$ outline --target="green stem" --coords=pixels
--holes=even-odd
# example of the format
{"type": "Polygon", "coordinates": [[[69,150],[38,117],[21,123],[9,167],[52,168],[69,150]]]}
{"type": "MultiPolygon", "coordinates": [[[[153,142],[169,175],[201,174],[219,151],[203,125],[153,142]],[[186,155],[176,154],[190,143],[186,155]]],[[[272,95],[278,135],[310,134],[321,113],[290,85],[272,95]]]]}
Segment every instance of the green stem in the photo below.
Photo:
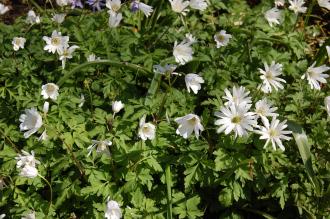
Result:
{"type": "Polygon", "coordinates": [[[150,86],[148,90],[147,96],[145,100],[145,105],[149,105],[152,99],[154,99],[156,93],[160,85],[161,81],[162,75],[158,73],[154,73],[154,76],[151,82],[150,86]]]}
{"type": "Polygon", "coordinates": [[[304,22],[304,26],[308,25],[309,19],[314,6],[315,6],[316,2],[316,0],[312,0],[312,1],[309,6],[308,9],[304,22]]]}
{"type": "Polygon", "coordinates": [[[33,5],[37,8],[39,12],[43,12],[44,11],[34,0],[30,0],[30,1],[32,4],[33,5]]]}
{"type": "Polygon", "coordinates": [[[172,202],[171,185],[172,183],[171,178],[171,174],[170,165],[168,164],[167,163],[165,173],[165,177],[167,189],[167,219],[172,219],[172,202]]]}
{"type": "Polygon", "coordinates": [[[116,61],[108,60],[96,60],[98,61],[88,62],[84,63],[74,68],[63,76],[58,82],[57,85],[60,86],[64,84],[66,80],[70,78],[72,76],[77,72],[82,70],[83,68],[95,65],[108,65],[117,67],[121,67],[137,71],[145,75],[150,75],[153,73],[148,70],[138,65],[125,62],[116,61]]]}
{"type": "Polygon", "coordinates": [[[48,216],[49,210],[52,204],[53,194],[52,187],[48,180],[39,174],[38,175],[39,177],[45,181],[48,185],[50,189],[50,201],[48,210],[47,214],[48,216]]]}

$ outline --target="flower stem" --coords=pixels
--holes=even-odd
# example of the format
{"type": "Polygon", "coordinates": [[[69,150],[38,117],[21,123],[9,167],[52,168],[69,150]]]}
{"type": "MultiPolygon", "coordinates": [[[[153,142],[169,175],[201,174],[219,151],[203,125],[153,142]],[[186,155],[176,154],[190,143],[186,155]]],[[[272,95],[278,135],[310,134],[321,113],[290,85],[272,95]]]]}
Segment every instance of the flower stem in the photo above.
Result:
{"type": "Polygon", "coordinates": [[[171,177],[171,171],[170,166],[168,163],[166,166],[165,173],[165,177],[167,189],[167,219],[172,219],[172,202],[171,185],[172,184],[171,177]]]}
{"type": "Polygon", "coordinates": [[[316,2],[316,0],[312,0],[312,1],[309,6],[308,9],[304,22],[304,26],[308,25],[309,19],[314,6],[315,6],[316,2]]]}
{"type": "Polygon", "coordinates": [[[48,185],[50,189],[50,199],[49,203],[50,201],[49,206],[47,213],[47,215],[48,215],[50,207],[51,207],[52,203],[53,196],[53,192],[52,187],[48,180],[39,174],[38,175],[39,177],[45,181],[48,185]]]}

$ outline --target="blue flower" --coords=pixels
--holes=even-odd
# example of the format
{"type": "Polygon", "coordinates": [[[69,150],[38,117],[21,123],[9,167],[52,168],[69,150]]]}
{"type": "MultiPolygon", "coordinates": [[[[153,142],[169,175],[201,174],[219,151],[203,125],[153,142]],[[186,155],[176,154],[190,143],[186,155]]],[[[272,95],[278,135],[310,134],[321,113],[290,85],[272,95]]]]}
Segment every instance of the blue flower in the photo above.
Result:
{"type": "Polygon", "coordinates": [[[86,3],[91,6],[92,6],[94,12],[96,10],[100,11],[101,9],[101,7],[105,6],[105,4],[104,0],[87,0],[86,3]]]}

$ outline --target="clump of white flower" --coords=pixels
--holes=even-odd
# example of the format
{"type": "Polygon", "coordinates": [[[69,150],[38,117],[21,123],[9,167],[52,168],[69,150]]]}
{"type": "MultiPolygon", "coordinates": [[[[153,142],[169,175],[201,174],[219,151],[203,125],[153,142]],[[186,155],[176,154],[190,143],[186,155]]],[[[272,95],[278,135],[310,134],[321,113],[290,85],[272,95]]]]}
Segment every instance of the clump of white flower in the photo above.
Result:
{"type": "Polygon", "coordinates": [[[20,127],[20,131],[27,131],[24,133],[24,137],[27,138],[31,136],[33,134],[38,131],[39,128],[43,125],[42,118],[38,111],[34,108],[30,108],[32,109],[26,109],[24,114],[20,115],[19,121],[21,122],[20,127]]]}
{"type": "Polygon", "coordinates": [[[61,6],[61,7],[69,5],[72,1],[73,0],[56,0],[57,5],[61,6]]]}
{"type": "Polygon", "coordinates": [[[13,48],[16,52],[17,51],[21,48],[24,49],[24,47],[26,40],[24,37],[14,37],[12,42],[13,48]]]}
{"type": "Polygon", "coordinates": [[[271,10],[266,11],[264,15],[266,19],[271,27],[274,25],[280,24],[280,22],[282,15],[281,11],[275,7],[276,8],[269,9],[271,10]]]}
{"type": "Polygon", "coordinates": [[[201,124],[199,116],[198,116],[194,114],[188,114],[188,115],[181,117],[176,118],[175,120],[179,125],[176,131],[176,133],[186,139],[194,132],[197,139],[199,138],[200,134],[204,129],[203,125],[201,124]]]}
{"type": "Polygon", "coordinates": [[[27,15],[26,22],[30,24],[39,24],[41,21],[40,17],[36,15],[36,13],[32,10],[30,10],[27,15]]]}
{"type": "Polygon", "coordinates": [[[229,42],[230,38],[232,38],[232,35],[228,34],[227,34],[225,30],[221,30],[220,32],[214,35],[214,40],[215,40],[217,45],[215,46],[218,48],[223,47],[221,46],[226,46],[229,42]]]}
{"type": "Polygon", "coordinates": [[[289,140],[292,138],[285,135],[287,135],[293,133],[290,131],[285,130],[285,128],[287,128],[286,120],[280,123],[280,121],[274,117],[273,118],[270,124],[268,120],[269,119],[262,120],[264,126],[260,127],[260,129],[255,132],[261,135],[260,139],[267,139],[264,148],[267,147],[268,143],[271,142],[272,144],[273,149],[276,150],[276,146],[277,146],[283,151],[286,149],[283,145],[281,140],[289,140]]]}
{"type": "Polygon", "coordinates": [[[119,205],[118,202],[117,202],[113,200],[109,200],[109,198],[108,197],[108,201],[106,206],[105,215],[104,217],[108,219],[120,219],[122,216],[121,210],[119,205]]]}
{"type": "Polygon", "coordinates": [[[204,81],[202,77],[198,75],[193,73],[190,73],[185,76],[185,81],[188,92],[190,93],[190,89],[195,93],[193,94],[197,94],[198,92],[201,88],[201,84],[205,82],[204,81]]]}
{"type": "Polygon", "coordinates": [[[59,87],[56,84],[52,83],[48,83],[44,85],[42,85],[42,89],[41,94],[42,95],[44,99],[48,99],[49,98],[53,100],[56,100],[59,94],[58,89],[59,91],[59,87]]]}
{"type": "Polygon", "coordinates": [[[318,67],[314,67],[316,63],[315,61],[307,70],[305,74],[302,75],[301,79],[303,79],[306,77],[311,88],[312,89],[314,89],[321,90],[320,83],[327,83],[326,78],[330,77],[329,76],[328,74],[323,74],[323,72],[330,70],[330,68],[325,65],[320,66],[318,67]]]}
{"type": "Polygon", "coordinates": [[[264,65],[265,69],[260,69],[259,67],[259,72],[261,73],[260,77],[263,81],[262,86],[261,84],[261,89],[264,93],[268,93],[272,92],[273,88],[277,91],[280,89],[282,89],[285,87],[280,83],[285,83],[287,82],[283,79],[278,77],[282,75],[282,64],[276,63],[274,62],[276,61],[272,61],[271,65],[269,67],[267,63],[264,63],[264,65]]]}
{"type": "Polygon", "coordinates": [[[22,149],[22,154],[24,155],[19,154],[18,157],[15,157],[16,161],[17,159],[17,163],[16,167],[21,170],[20,175],[26,177],[30,178],[34,178],[38,175],[38,171],[36,168],[36,164],[40,164],[40,162],[34,158],[34,151],[31,151],[31,154],[23,150],[22,149]]]}
{"type": "Polygon", "coordinates": [[[144,141],[148,139],[152,140],[153,139],[155,138],[156,126],[149,122],[147,123],[145,122],[146,116],[144,115],[140,120],[139,124],[139,128],[138,133],[139,137],[144,141]]]}
{"type": "Polygon", "coordinates": [[[160,65],[154,65],[153,68],[154,73],[165,75],[167,74],[172,75],[177,75],[181,76],[181,74],[176,72],[175,71],[177,67],[176,65],[170,64],[166,64],[164,67],[160,65]]]}
{"type": "Polygon", "coordinates": [[[296,14],[301,13],[305,13],[307,9],[307,8],[302,6],[305,4],[304,0],[289,0],[290,5],[289,8],[291,10],[296,14]]]}
{"type": "Polygon", "coordinates": [[[174,12],[179,13],[185,16],[186,14],[189,10],[187,7],[188,7],[190,3],[189,1],[179,0],[169,0],[171,5],[171,7],[174,12]]]}

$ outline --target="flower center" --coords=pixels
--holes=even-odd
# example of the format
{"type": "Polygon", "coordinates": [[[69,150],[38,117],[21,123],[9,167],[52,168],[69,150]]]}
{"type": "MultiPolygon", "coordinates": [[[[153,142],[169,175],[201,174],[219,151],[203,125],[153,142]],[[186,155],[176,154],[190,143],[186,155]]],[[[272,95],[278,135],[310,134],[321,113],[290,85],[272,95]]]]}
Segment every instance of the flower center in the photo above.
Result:
{"type": "Polygon", "coordinates": [[[242,119],[241,116],[234,116],[231,120],[231,122],[236,124],[240,123],[242,119]]]}
{"type": "Polygon", "coordinates": [[[269,79],[273,79],[273,76],[271,71],[267,71],[265,75],[266,79],[271,80],[269,79]]]}
{"type": "Polygon", "coordinates": [[[120,9],[120,5],[114,4],[112,5],[111,6],[112,10],[115,12],[116,12],[120,9]]]}
{"type": "Polygon", "coordinates": [[[47,86],[47,93],[51,93],[55,91],[55,87],[53,86],[47,86]]]}
{"type": "Polygon", "coordinates": [[[194,126],[195,126],[195,125],[197,121],[195,117],[192,118],[188,120],[189,125],[194,126]]]}
{"type": "Polygon", "coordinates": [[[217,34],[216,37],[219,42],[223,42],[225,39],[225,37],[221,34],[217,34]]]}
{"type": "Polygon", "coordinates": [[[272,138],[277,137],[279,133],[278,132],[278,131],[274,129],[270,129],[269,132],[269,136],[272,138]]]}
{"type": "Polygon", "coordinates": [[[20,39],[16,39],[15,42],[16,45],[20,45],[21,44],[21,40],[20,39]]]}
{"type": "Polygon", "coordinates": [[[51,43],[54,45],[59,45],[61,41],[60,38],[61,37],[54,37],[51,39],[51,43]]]}
{"type": "Polygon", "coordinates": [[[266,109],[262,107],[260,108],[256,111],[257,114],[262,115],[264,116],[266,113],[266,109]]]}

